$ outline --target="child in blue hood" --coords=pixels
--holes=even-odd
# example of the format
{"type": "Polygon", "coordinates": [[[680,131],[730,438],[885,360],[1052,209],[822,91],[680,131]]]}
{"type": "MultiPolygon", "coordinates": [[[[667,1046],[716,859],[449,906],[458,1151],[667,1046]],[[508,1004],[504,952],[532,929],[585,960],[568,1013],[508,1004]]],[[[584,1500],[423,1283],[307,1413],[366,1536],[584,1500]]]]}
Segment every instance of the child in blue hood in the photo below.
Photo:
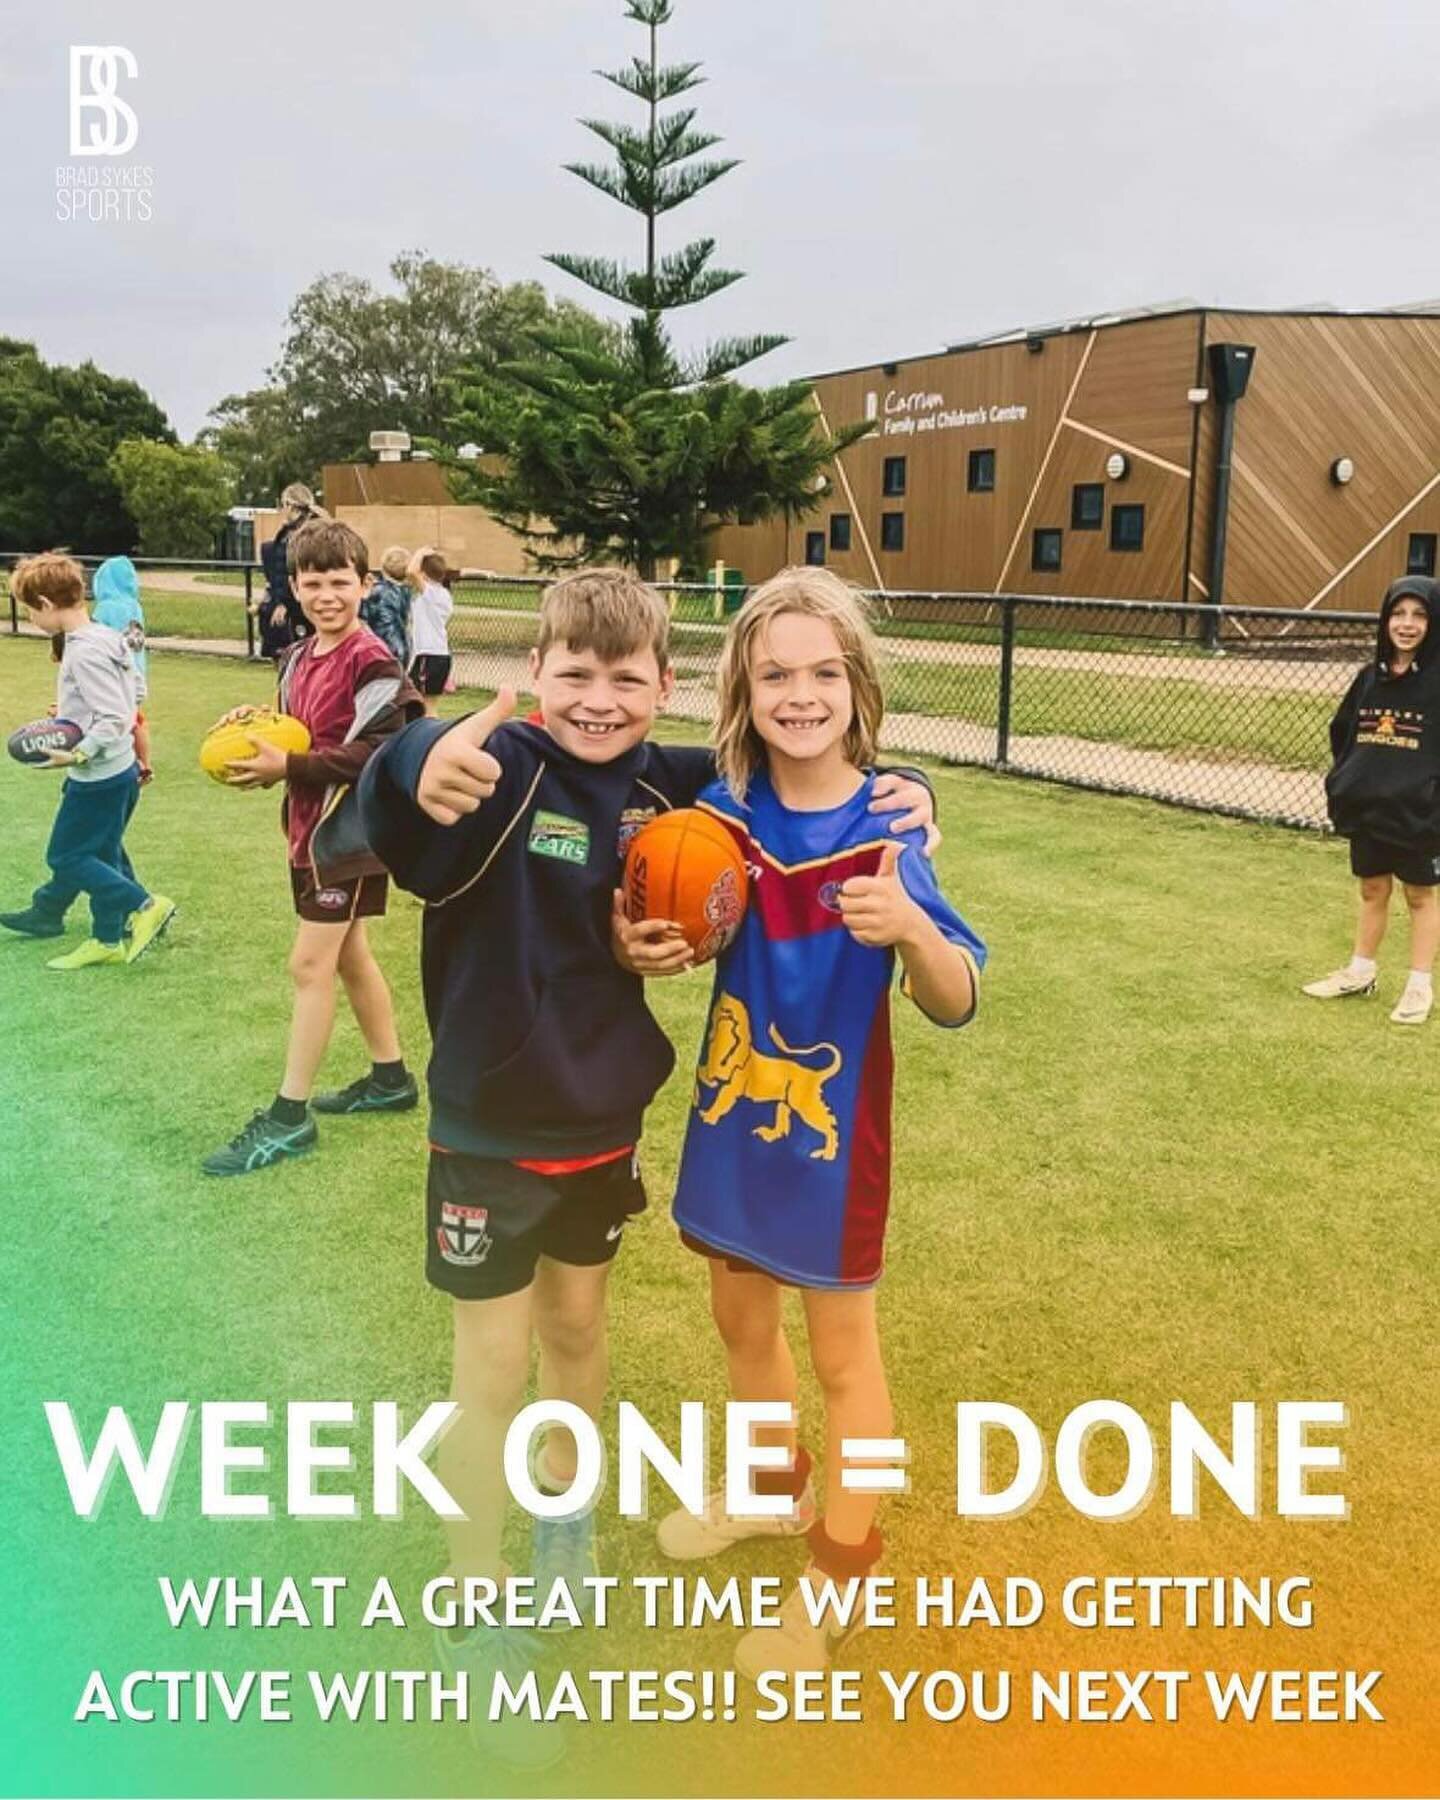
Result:
{"type": "Polygon", "coordinates": [[[129,556],[116,556],[100,564],[93,575],[91,615],[93,620],[119,633],[131,651],[136,671],[136,711],[133,738],[142,785],[151,779],[150,735],[142,704],[148,694],[148,660],[144,619],[137,571],[129,556]]]}

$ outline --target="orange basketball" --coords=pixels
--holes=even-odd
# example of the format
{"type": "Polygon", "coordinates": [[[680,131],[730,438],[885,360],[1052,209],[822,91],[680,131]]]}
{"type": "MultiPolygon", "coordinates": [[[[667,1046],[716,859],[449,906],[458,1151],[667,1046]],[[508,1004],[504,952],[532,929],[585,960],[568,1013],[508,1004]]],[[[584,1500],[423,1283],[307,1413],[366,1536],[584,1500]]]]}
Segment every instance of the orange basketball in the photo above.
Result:
{"type": "Polygon", "coordinates": [[[693,807],[665,812],[642,828],[631,842],[625,861],[623,888],[626,916],[631,922],[662,918],[677,923],[700,964],[714,958],[732,941],[740,927],[748,901],[748,872],[737,838],[713,816],[693,807]]]}

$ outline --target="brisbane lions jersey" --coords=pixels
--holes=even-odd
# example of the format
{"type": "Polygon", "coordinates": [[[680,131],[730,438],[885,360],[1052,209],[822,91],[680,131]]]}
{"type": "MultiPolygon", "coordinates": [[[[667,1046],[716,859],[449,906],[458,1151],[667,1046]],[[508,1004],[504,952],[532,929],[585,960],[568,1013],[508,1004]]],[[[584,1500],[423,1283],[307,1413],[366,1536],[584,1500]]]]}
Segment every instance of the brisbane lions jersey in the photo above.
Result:
{"type": "Polygon", "coordinates": [[[985,945],[940,893],[919,832],[893,835],[869,809],[873,775],[842,806],[808,813],[786,809],[763,772],[755,776],[743,806],[718,782],[705,789],[698,803],[734,833],[751,871],[750,902],[738,936],[719,961],[675,1200],[675,1219],[689,1237],[797,1285],[824,1288],[864,1287],[879,1278],[889,1197],[892,1061],[889,997],[896,952],[863,946],[844,928],[838,893],[848,877],[876,874],[886,843],[904,843],[897,872],[908,894],[980,973],[985,945]]]}

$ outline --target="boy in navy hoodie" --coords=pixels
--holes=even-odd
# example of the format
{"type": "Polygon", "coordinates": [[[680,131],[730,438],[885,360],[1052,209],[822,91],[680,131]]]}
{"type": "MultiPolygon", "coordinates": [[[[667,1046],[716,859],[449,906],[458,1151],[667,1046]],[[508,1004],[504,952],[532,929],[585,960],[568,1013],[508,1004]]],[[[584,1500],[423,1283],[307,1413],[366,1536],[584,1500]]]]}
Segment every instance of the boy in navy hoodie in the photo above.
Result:
{"type": "MultiPolygon", "coordinates": [[[[500,1452],[525,1395],[532,1333],[540,1340],[540,1390],[598,1416],[607,1381],[604,1292],[626,1223],[647,1205],[636,1156],[644,1111],[673,1068],[674,1050],[646,1007],[642,982],[617,964],[611,946],[612,903],[628,839],[660,811],[691,804],[715,773],[710,751],[647,742],[656,712],[671,688],[666,605],[655,591],[624,570],[595,568],[560,580],[546,592],[529,672],[544,724],[509,720],[515,697],[505,690],[480,714],[414,723],[375,753],[358,784],[366,838],[399,884],[426,900],[421,967],[434,1051],[429,1070],[432,1146],[427,1184],[427,1279],[454,1298],[454,1395],[462,1411],[440,1446],[439,1475],[466,1515],[447,1524],[453,1576],[499,1578],[506,1492],[500,1452]]],[[[536,1520],[533,1572],[541,1595],[562,1575],[581,1598],[580,1578],[594,1570],[593,1519],[536,1520]]],[[[442,1655],[464,1664],[484,1692],[492,1673],[533,1657],[535,1633],[483,1626],[463,1638],[441,1637],[442,1655]]],[[[516,1715],[477,1725],[489,1752],[517,1766],[543,1766],[562,1748],[559,1734],[516,1715]]],[[[575,1444],[566,1431],[540,1445],[533,1472],[540,1488],[562,1493],[575,1479],[575,1444]]],[[[892,776],[875,811],[900,812],[899,826],[928,825],[933,809],[922,785],[892,776]]]]}
{"type": "Polygon", "coordinates": [[[1389,587],[1380,610],[1375,659],[1359,671],[1330,724],[1333,765],[1326,781],[1328,813],[1337,833],[1349,839],[1351,871],[1359,879],[1360,907],[1351,961],[1344,967],[1303,987],[1308,996],[1326,1000],[1375,992],[1378,952],[1387,927],[1394,879],[1401,880],[1410,914],[1410,970],[1406,985],[1390,1017],[1396,1024],[1423,1025],[1433,1006],[1432,968],[1440,938],[1440,659],[1440,584],[1424,577],[1406,577],[1389,587]]]}

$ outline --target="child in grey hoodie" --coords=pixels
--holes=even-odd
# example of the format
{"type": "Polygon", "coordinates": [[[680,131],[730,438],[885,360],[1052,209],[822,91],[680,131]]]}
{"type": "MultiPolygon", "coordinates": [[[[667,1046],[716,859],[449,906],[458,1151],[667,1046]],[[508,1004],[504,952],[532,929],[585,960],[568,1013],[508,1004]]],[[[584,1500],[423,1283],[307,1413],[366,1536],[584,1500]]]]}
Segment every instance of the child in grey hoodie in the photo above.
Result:
{"type": "Polygon", "coordinates": [[[24,935],[44,938],[61,935],[68,907],[82,891],[90,898],[94,934],[76,949],[46,964],[60,971],[134,962],[164,930],[175,912],[174,902],[141,886],[122,843],[138,795],[140,779],[133,734],[137,700],[137,674],[132,653],[119,633],[92,620],[86,607],[83,569],[69,557],[45,554],[22,561],[13,572],[10,591],[42,630],[66,640],[59,673],[57,716],[78,726],[83,734],[73,749],[52,752],[46,766],[68,772],[45,856],[52,877],[34,892],[29,909],[0,916],[0,925],[24,935]]]}

